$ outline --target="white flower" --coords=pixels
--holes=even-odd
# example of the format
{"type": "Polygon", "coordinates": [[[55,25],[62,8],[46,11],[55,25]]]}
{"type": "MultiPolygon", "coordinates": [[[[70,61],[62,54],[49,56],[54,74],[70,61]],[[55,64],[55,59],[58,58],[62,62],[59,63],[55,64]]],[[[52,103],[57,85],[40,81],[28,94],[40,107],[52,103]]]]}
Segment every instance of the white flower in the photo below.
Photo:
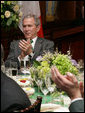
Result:
{"type": "Polygon", "coordinates": [[[15,5],[13,9],[16,13],[17,12],[19,11],[19,5],[15,5]]]}
{"type": "Polygon", "coordinates": [[[1,1],[1,3],[4,3],[4,1],[1,1]]]}
{"type": "Polygon", "coordinates": [[[5,17],[8,18],[9,18],[11,14],[10,11],[5,11],[5,17]]]}

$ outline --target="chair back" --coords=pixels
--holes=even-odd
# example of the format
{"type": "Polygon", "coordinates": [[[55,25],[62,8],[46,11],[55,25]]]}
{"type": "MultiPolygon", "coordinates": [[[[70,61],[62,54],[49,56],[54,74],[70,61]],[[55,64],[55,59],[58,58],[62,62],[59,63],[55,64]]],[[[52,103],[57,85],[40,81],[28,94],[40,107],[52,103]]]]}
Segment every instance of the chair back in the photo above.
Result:
{"type": "Polygon", "coordinates": [[[41,105],[42,101],[42,97],[41,96],[37,96],[37,100],[34,102],[35,103],[26,108],[20,111],[21,112],[40,112],[41,105]]]}

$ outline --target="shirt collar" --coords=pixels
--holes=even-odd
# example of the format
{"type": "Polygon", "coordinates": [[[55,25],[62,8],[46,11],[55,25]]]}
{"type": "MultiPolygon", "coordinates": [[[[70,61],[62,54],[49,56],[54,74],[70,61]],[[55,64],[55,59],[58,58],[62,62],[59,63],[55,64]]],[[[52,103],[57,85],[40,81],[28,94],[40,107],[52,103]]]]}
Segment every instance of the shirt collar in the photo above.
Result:
{"type": "Polygon", "coordinates": [[[36,35],[36,37],[31,40],[33,40],[32,47],[34,48],[36,41],[38,37],[36,35]]]}
{"type": "Polygon", "coordinates": [[[37,36],[31,40],[33,40],[33,43],[35,43],[37,39],[37,36]]]}

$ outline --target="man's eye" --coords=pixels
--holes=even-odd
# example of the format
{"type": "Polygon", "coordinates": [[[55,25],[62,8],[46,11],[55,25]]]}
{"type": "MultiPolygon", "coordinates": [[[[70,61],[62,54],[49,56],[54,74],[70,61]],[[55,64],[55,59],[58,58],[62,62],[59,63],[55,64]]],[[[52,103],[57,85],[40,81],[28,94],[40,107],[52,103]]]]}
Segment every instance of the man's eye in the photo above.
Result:
{"type": "Polygon", "coordinates": [[[23,27],[32,27],[32,25],[23,25],[23,27]]]}
{"type": "Polygon", "coordinates": [[[23,27],[26,27],[24,24],[23,27]]]}
{"type": "Polygon", "coordinates": [[[31,27],[31,25],[28,25],[28,27],[31,27]]]}

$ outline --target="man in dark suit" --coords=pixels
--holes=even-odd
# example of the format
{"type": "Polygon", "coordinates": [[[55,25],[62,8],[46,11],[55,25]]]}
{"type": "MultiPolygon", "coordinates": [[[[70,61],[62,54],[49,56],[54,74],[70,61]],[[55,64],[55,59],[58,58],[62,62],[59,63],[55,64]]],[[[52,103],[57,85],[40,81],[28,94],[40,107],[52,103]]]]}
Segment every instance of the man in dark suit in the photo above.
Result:
{"type": "Polygon", "coordinates": [[[61,75],[57,68],[56,67],[52,67],[51,69],[52,77],[53,82],[54,81],[58,88],[59,88],[67,93],[71,100],[71,103],[69,107],[70,112],[84,112],[84,100],[82,96],[83,94],[81,93],[84,93],[84,87],[82,82],[81,81],[78,85],[78,82],[75,76],[71,73],[67,72],[66,76],[61,75]]]}
{"type": "Polygon", "coordinates": [[[1,112],[11,112],[20,110],[24,109],[32,104],[30,102],[27,95],[26,94],[16,82],[12,79],[7,76],[1,71],[1,112]]]}
{"type": "MultiPolygon", "coordinates": [[[[31,105],[31,103],[27,95],[17,83],[12,79],[7,76],[6,75],[6,74],[2,72],[3,70],[1,72],[1,112],[11,112],[24,109],[25,108],[31,105]]],[[[2,44],[1,46],[1,66],[3,63],[3,56],[4,54],[2,44]]]]}
{"type": "Polygon", "coordinates": [[[10,61],[16,61],[18,64],[19,67],[19,62],[23,59],[25,60],[30,59],[31,56],[31,61],[35,60],[38,56],[42,55],[44,51],[46,52],[48,51],[53,52],[54,50],[54,43],[51,41],[43,38],[39,38],[37,35],[38,30],[39,32],[40,26],[40,19],[38,18],[34,15],[30,15],[32,14],[25,16],[22,21],[23,31],[25,38],[26,39],[15,41],[12,42],[10,48],[10,52],[7,59],[5,63],[6,66],[8,66],[10,61]],[[33,42],[33,43],[30,42],[34,41],[33,42]]]}

